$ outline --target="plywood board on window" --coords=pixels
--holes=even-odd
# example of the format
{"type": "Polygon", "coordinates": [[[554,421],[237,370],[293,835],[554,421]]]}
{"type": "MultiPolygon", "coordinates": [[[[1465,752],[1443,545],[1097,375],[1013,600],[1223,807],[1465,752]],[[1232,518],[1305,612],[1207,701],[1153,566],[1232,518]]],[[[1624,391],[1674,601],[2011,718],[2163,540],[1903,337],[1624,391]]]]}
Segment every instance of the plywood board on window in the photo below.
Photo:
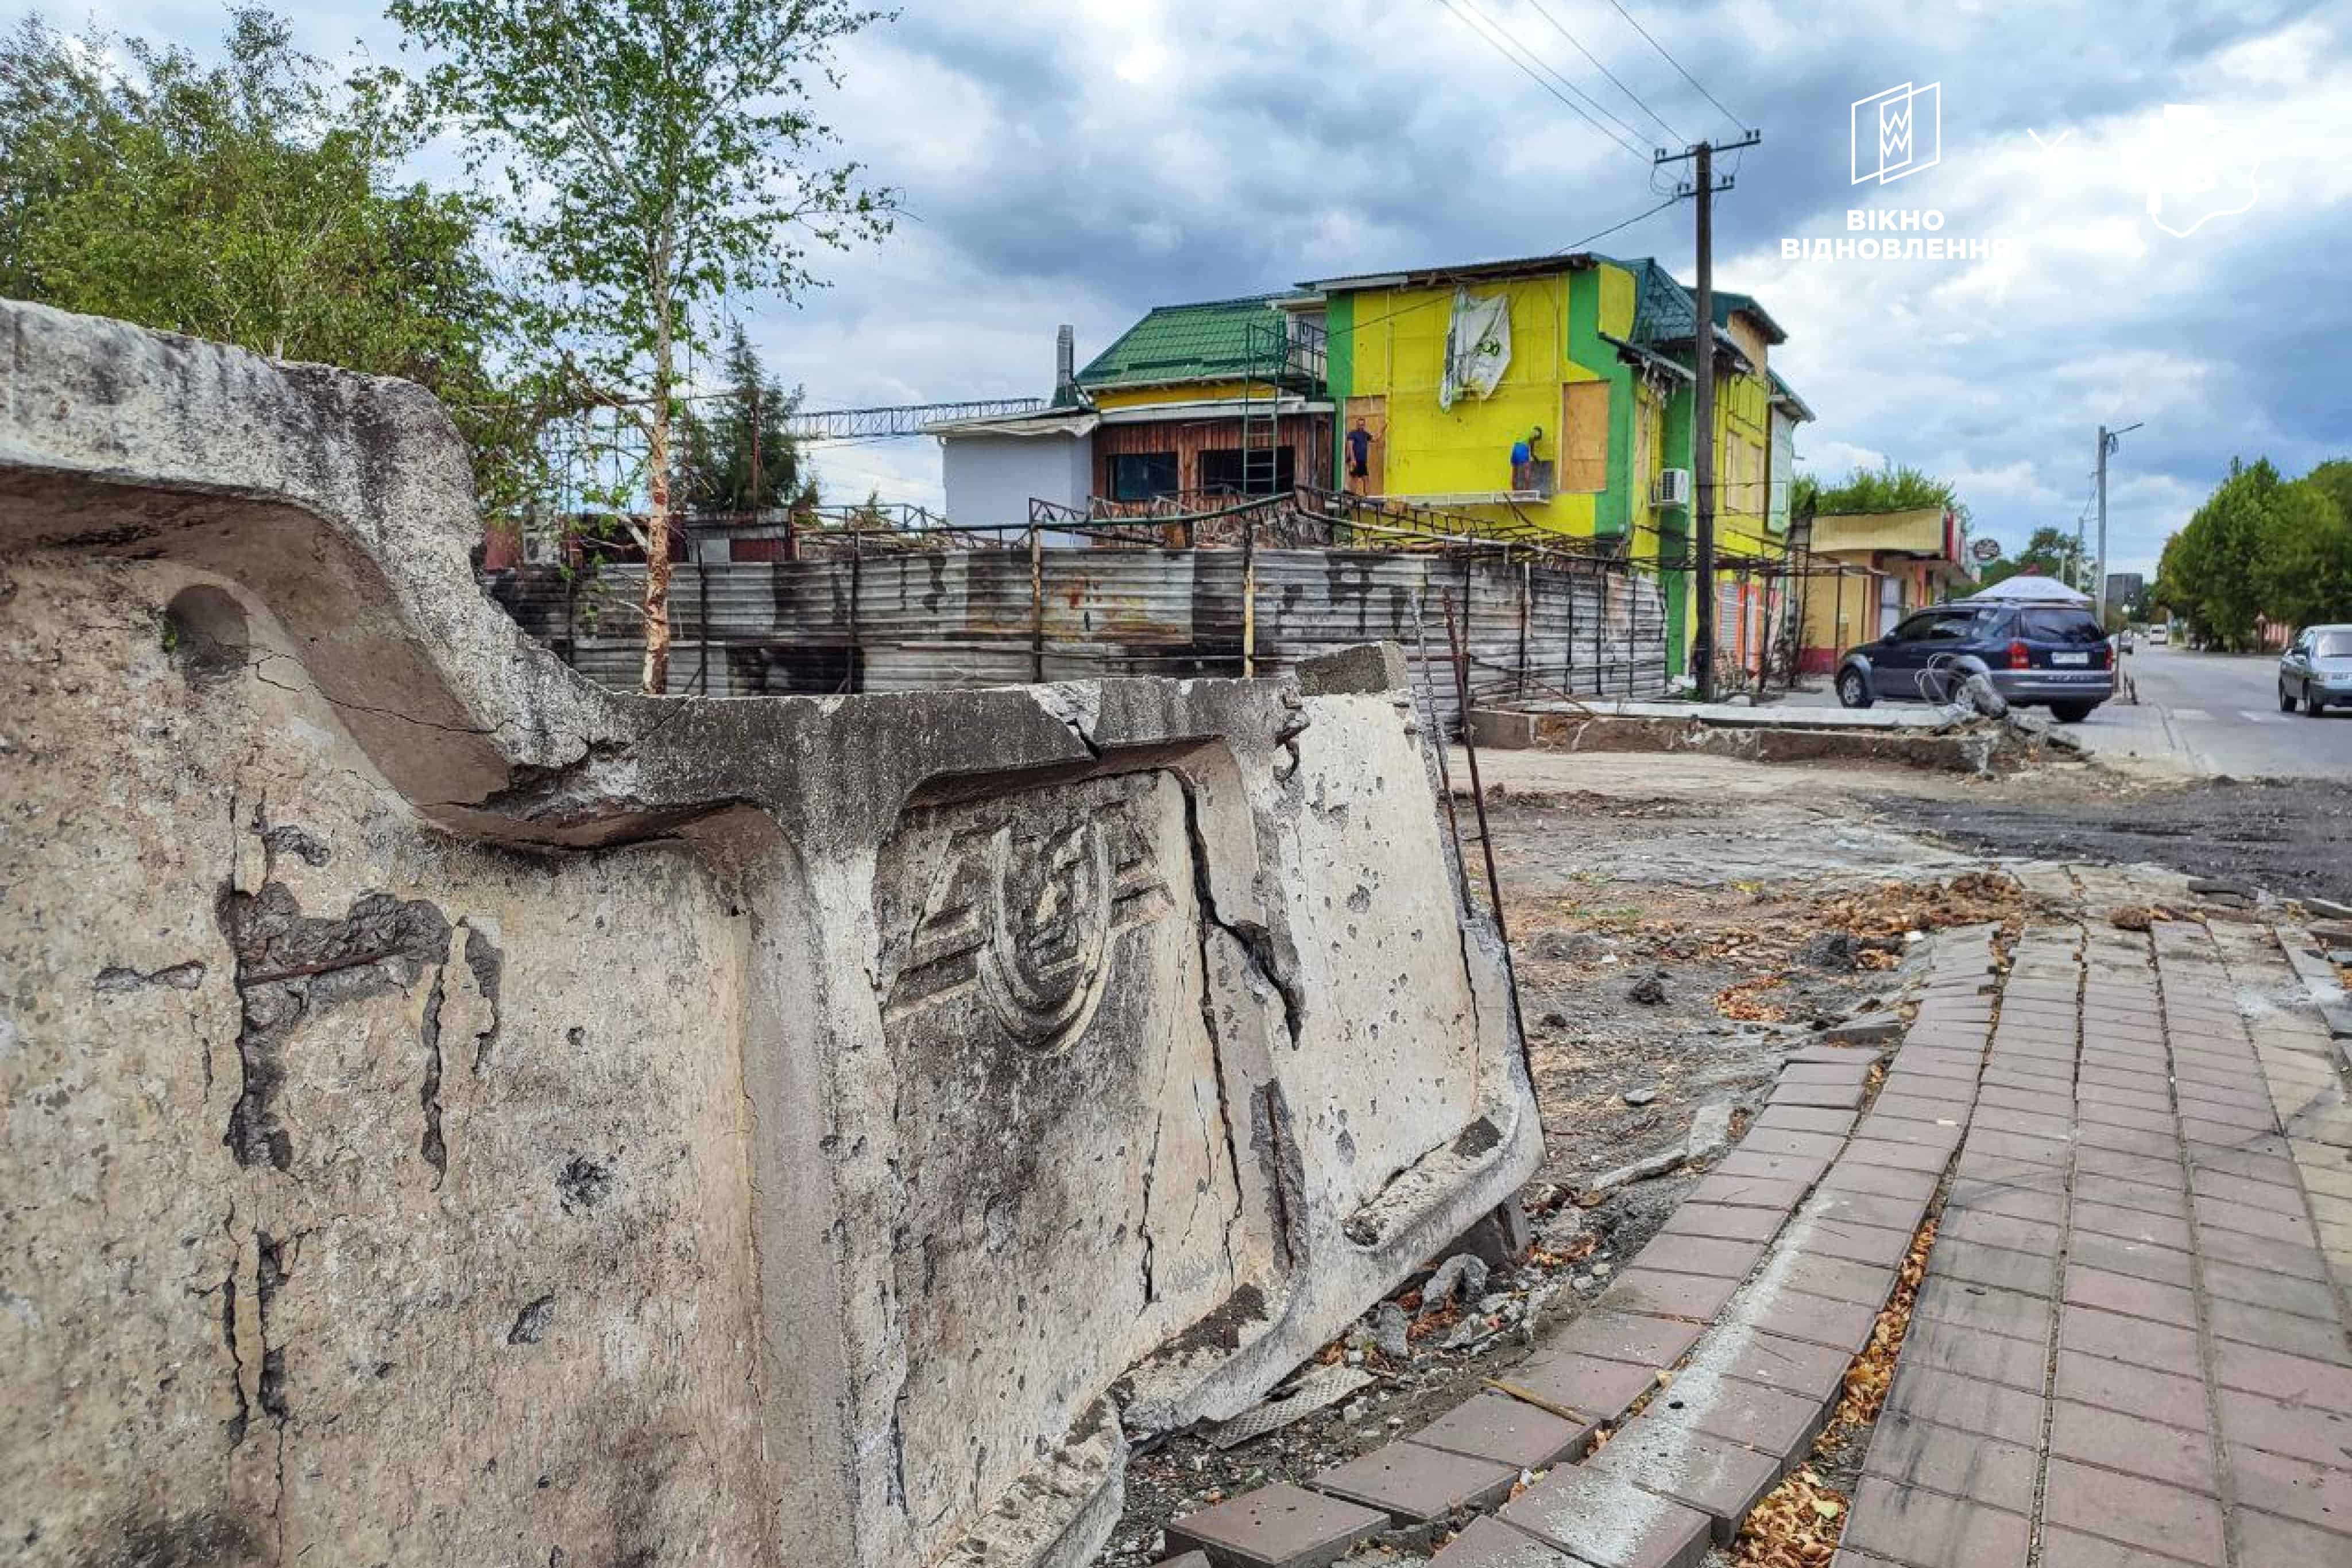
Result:
{"type": "Polygon", "coordinates": [[[1559,451],[1559,490],[1572,493],[1597,493],[1607,489],[1610,403],[1610,385],[1605,382],[1570,382],[1563,388],[1563,415],[1559,451]]]}

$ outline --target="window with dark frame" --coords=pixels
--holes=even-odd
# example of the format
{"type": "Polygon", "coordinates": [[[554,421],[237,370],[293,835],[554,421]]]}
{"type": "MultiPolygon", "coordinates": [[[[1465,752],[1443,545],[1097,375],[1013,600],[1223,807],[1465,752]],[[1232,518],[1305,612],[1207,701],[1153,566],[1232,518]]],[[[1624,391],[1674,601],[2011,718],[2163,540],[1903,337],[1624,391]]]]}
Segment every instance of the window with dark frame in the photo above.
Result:
{"type": "Polygon", "coordinates": [[[1111,498],[1119,501],[1146,501],[1177,494],[1181,486],[1177,455],[1173,452],[1131,454],[1116,454],[1111,456],[1111,498]]]}
{"type": "MultiPolygon", "coordinates": [[[[1236,494],[1251,493],[1245,478],[1242,449],[1236,448],[1203,450],[1201,455],[1201,489],[1211,492],[1223,491],[1236,494]]],[[[1274,450],[1274,482],[1270,493],[1285,493],[1295,486],[1295,451],[1284,445],[1274,450]]],[[[1262,479],[1257,488],[1265,491],[1262,479]]]]}

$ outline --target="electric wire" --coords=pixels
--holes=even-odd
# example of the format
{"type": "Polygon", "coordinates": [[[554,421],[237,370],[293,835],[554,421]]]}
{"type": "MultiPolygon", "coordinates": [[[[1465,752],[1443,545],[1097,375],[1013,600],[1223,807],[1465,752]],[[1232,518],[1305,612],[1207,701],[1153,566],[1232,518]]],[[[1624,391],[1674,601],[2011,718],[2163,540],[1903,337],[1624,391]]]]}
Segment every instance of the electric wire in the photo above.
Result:
{"type": "MultiPolygon", "coordinates": [[[[1505,33],[1498,37],[1486,31],[1471,19],[1471,14],[1456,7],[1454,0],[1436,0],[1445,9],[1545,90],[1617,146],[1643,162],[1649,162],[1649,154],[1642,151],[1637,141],[1629,141],[1619,136],[1556,87],[1519,56],[1526,51],[1505,33]]],[[[1470,5],[1472,0],[1462,0],[1462,4],[1470,5]]]]}
{"type": "Polygon", "coordinates": [[[1538,0],[1528,0],[1529,4],[1545,21],[1574,47],[1602,75],[1666,133],[1673,142],[1679,144],[1686,140],[1646,102],[1614,74],[1538,0]]]}
{"type": "Polygon", "coordinates": [[[1633,16],[1619,0],[1608,0],[1614,10],[1695,89],[1699,92],[1738,130],[1745,131],[1748,129],[1748,123],[1733,113],[1670,54],[1633,16]]]}

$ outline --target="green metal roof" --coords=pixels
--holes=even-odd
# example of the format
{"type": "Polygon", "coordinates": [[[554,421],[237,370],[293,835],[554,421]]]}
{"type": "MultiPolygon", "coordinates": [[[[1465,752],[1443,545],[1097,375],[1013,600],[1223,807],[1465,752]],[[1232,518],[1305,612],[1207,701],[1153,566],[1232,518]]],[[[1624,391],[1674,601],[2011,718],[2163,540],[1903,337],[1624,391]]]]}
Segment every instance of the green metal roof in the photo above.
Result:
{"type": "MultiPolygon", "coordinates": [[[[1696,308],[1693,294],[1652,257],[1612,260],[1635,277],[1636,302],[1631,340],[1637,347],[1678,361],[1686,357],[1687,347],[1696,338],[1696,308]]],[[[1718,290],[1715,302],[1717,344],[1745,361],[1737,343],[1723,328],[1731,308],[1747,309],[1769,322],[1749,296],[1718,290]]],[[[1776,343],[1785,340],[1774,323],[1769,340],[1776,343]]]]}
{"type": "Polygon", "coordinates": [[[1727,325],[1730,316],[1735,311],[1747,313],[1755,319],[1763,329],[1769,343],[1776,345],[1786,340],[1787,334],[1751,295],[1717,289],[1712,302],[1717,325],[1727,325]]]}
{"type": "Polygon", "coordinates": [[[1155,308],[1096,357],[1076,375],[1079,385],[1089,390],[1234,379],[1252,368],[1246,327],[1251,323],[1276,320],[1272,302],[1287,295],[1272,293],[1220,300],[1155,308]]]}

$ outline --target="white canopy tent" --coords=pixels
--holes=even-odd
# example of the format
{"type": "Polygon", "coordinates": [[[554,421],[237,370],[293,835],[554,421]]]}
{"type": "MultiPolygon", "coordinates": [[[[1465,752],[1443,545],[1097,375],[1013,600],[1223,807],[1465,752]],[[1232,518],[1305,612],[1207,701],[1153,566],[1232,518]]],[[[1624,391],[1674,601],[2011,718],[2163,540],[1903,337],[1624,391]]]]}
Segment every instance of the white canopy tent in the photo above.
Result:
{"type": "Polygon", "coordinates": [[[2054,578],[2039,574],[2021,574],[2005,579],[1968,597],[1958,602],[2027,602],[2090,605],[2092,596],[2073,588],[2054,578]]]}

